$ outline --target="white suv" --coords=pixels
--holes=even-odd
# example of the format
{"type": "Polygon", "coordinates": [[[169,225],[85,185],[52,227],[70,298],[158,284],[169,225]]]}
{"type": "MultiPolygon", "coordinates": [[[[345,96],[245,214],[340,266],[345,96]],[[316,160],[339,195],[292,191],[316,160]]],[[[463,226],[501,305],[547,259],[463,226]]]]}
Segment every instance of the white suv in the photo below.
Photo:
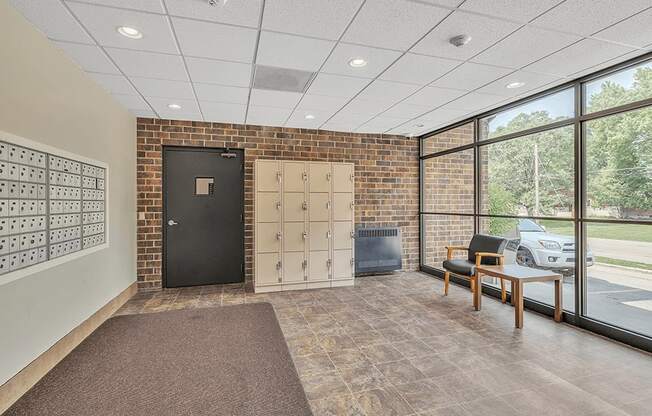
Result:
{"type": "MultiPolygon", "coordinates": [[[[516,255],[516,263],[524,266],[538,268],[553,270],[560,273],[565,276],[570,276],[574,274],[575,264],[575,242],[573,237],[559,235],[547,232],[544,227],[529,219],[523,219],[518,221],[517,230],[517,234],[520,240],[516,255]]],[[[593,256],[589,248],[587,252],[586,266],[593,266],[593,256]]]]}

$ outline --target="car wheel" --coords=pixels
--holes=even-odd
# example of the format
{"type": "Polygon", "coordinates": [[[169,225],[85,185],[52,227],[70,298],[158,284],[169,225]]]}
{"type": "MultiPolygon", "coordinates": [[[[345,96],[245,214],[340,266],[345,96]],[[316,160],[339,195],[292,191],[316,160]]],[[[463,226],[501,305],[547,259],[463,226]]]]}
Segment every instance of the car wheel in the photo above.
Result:
{"type": "Polygon", "coordinates": [[[519,248],[517,252],[516,259],[517,264],[527,267],[534,268],[537,266],[533,256],[530,251],[526,248],[519,248]]]}

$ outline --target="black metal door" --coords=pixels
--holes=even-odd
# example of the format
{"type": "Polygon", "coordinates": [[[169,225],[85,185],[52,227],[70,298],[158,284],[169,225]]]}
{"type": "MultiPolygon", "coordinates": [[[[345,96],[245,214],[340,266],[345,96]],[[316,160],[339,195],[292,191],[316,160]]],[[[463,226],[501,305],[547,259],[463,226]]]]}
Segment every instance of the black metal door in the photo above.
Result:
{"type": "Polygon", "coordinates": [[[164,240],[164,286],[171,287],[240,282],[244,282],[244,167],[244,150],[236,150],[165,147],[163,156],[164,240]]]}

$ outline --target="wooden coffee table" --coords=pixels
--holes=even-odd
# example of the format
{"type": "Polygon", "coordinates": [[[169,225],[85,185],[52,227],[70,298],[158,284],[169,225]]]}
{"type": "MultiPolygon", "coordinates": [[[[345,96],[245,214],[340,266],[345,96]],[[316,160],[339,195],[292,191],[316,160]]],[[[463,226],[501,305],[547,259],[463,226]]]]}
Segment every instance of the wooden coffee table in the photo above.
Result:
{"type": "Polygon", "coordinates": [[[535,269],[517,265],[499,265],[493,266],[485,265],[481,265],[477,267],[477,274],[476,289],[474,295],[474,302],[477,311],[481,309],[481,288],[482,282],[481,275],[487,275],[507,280],[511,282],[512,292],[512,302],[515,308],[515,325],[518,329],[523,327],[523,287],[525,283],[534,282],[539,282],[554,281],[555,301],[554,321],[561,322],[562,316],[562,275],[546,270],[535,269]]]}

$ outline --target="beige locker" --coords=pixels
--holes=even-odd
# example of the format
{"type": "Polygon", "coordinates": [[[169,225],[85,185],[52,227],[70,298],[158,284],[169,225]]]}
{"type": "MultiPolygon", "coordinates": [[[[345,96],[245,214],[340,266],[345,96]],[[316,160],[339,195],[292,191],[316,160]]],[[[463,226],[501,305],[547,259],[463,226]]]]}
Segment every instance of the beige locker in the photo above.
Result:
{"type": "Polygon", "coordinates": [[[351,279],[353,276],[352,250],[333,250],[333,279],[351,279]]]}
{"type": "Polygon", "coordinates": [[[305,259],[303,251],[299,253],[293,252],[287,252],[283,254],[282,280],[284,284],[291,283],[301,282],[305,281],[307,262],[305,259]]]}
{"type": "Polygon", "coordinates": [[[324,192],[328,193],[331,189],[331,163],[309,163],[309,192],[324,192]]]}
{"type": "Polygon", "coordinates": [[[260,253],[256,255],[256,285],[266,285],[279,284],[281,279],[281,274],[280,272],[281,264],[279,263],[280,259],[278,253],[260,253]]]}
{"type": "Polygon", "coordinates": [[[256,226],[256,249],[258,253],[263,253],[276,252],[280,251],[280,244],[282,236],[278,223],[258,223],[256,226]]]}
{"type": "Polygon", "coordinates": [[[330,195],[327,193],[310,193],[308,206],[309,208],[309,221],[329,221],[330,215],[330,208],[331,204],[330,199],[330,195]]]}
{"type": "Polygon", "coordinates": [[[333,221],[352,221],[353,219],[354,207],[353,194],[349,193],[333,193],[333,221]]]}
{"type": "Polygon", "coordinates": [[[353,245],[352,232],[353,234],[353,223],[350,221],[343,221],[339,222],[334,222],[333,227],[333,249],[336,250],[347,249],[351,249],[353,245]]]}
{"type": "Polygon", "coordinates": [[[331,263],[328,251],[311,251],[309,255],[308,267],[309,269],[308,277],[308,281],[321,281],[330,279],[331,263]]]}
{"type": "Polygon", "coordinates": [[[258,192],[256,195],[256,222],[281,222],[281,208],[282,206],[279,194],[275,193],[258,192]]]}
{"type": "Polygon", "coordinates": [[[332,166],[333,192],[343,192],[354,193],[354,169],[353,165],[349,164],[335,164],[335,162],[332,166]]]}
{"type": "Polygon", "coordinates": [[[305,246],[307,235],[304,222],[294,223],[287,222],[283,224],[284,231],[283,234],[284,241],[283,244],[283,252],[294,252],[299,251],[303,252],[305,250],[305,246]]]}
{"type": "Polygon", "coordinates": [[[329,227],[329,222],[310,222],[309,227],[309,251],[329,251],[329,242],[331,237],[331,233],[329,227]]]}
{"type": "Polygon", "coordinates": [[[282,179],[280,168],[280,162],[276,161],[262,160],[258,160],[255,169],[256,190],[259,192],[276,192],[280,191],[280,186],[282,179]]]}
{"type": "Polygon", "coordinates": [[[305,192],[305,180],[306,174],[304,162],[283,162],[283,192],[305,192]]]}
{"type": "Polygon", "coordinates": [[[307,210],[307,204],[304,193],[291,193],[283,193],[283,214],[285,222],[304,222],[307,210]]]}

